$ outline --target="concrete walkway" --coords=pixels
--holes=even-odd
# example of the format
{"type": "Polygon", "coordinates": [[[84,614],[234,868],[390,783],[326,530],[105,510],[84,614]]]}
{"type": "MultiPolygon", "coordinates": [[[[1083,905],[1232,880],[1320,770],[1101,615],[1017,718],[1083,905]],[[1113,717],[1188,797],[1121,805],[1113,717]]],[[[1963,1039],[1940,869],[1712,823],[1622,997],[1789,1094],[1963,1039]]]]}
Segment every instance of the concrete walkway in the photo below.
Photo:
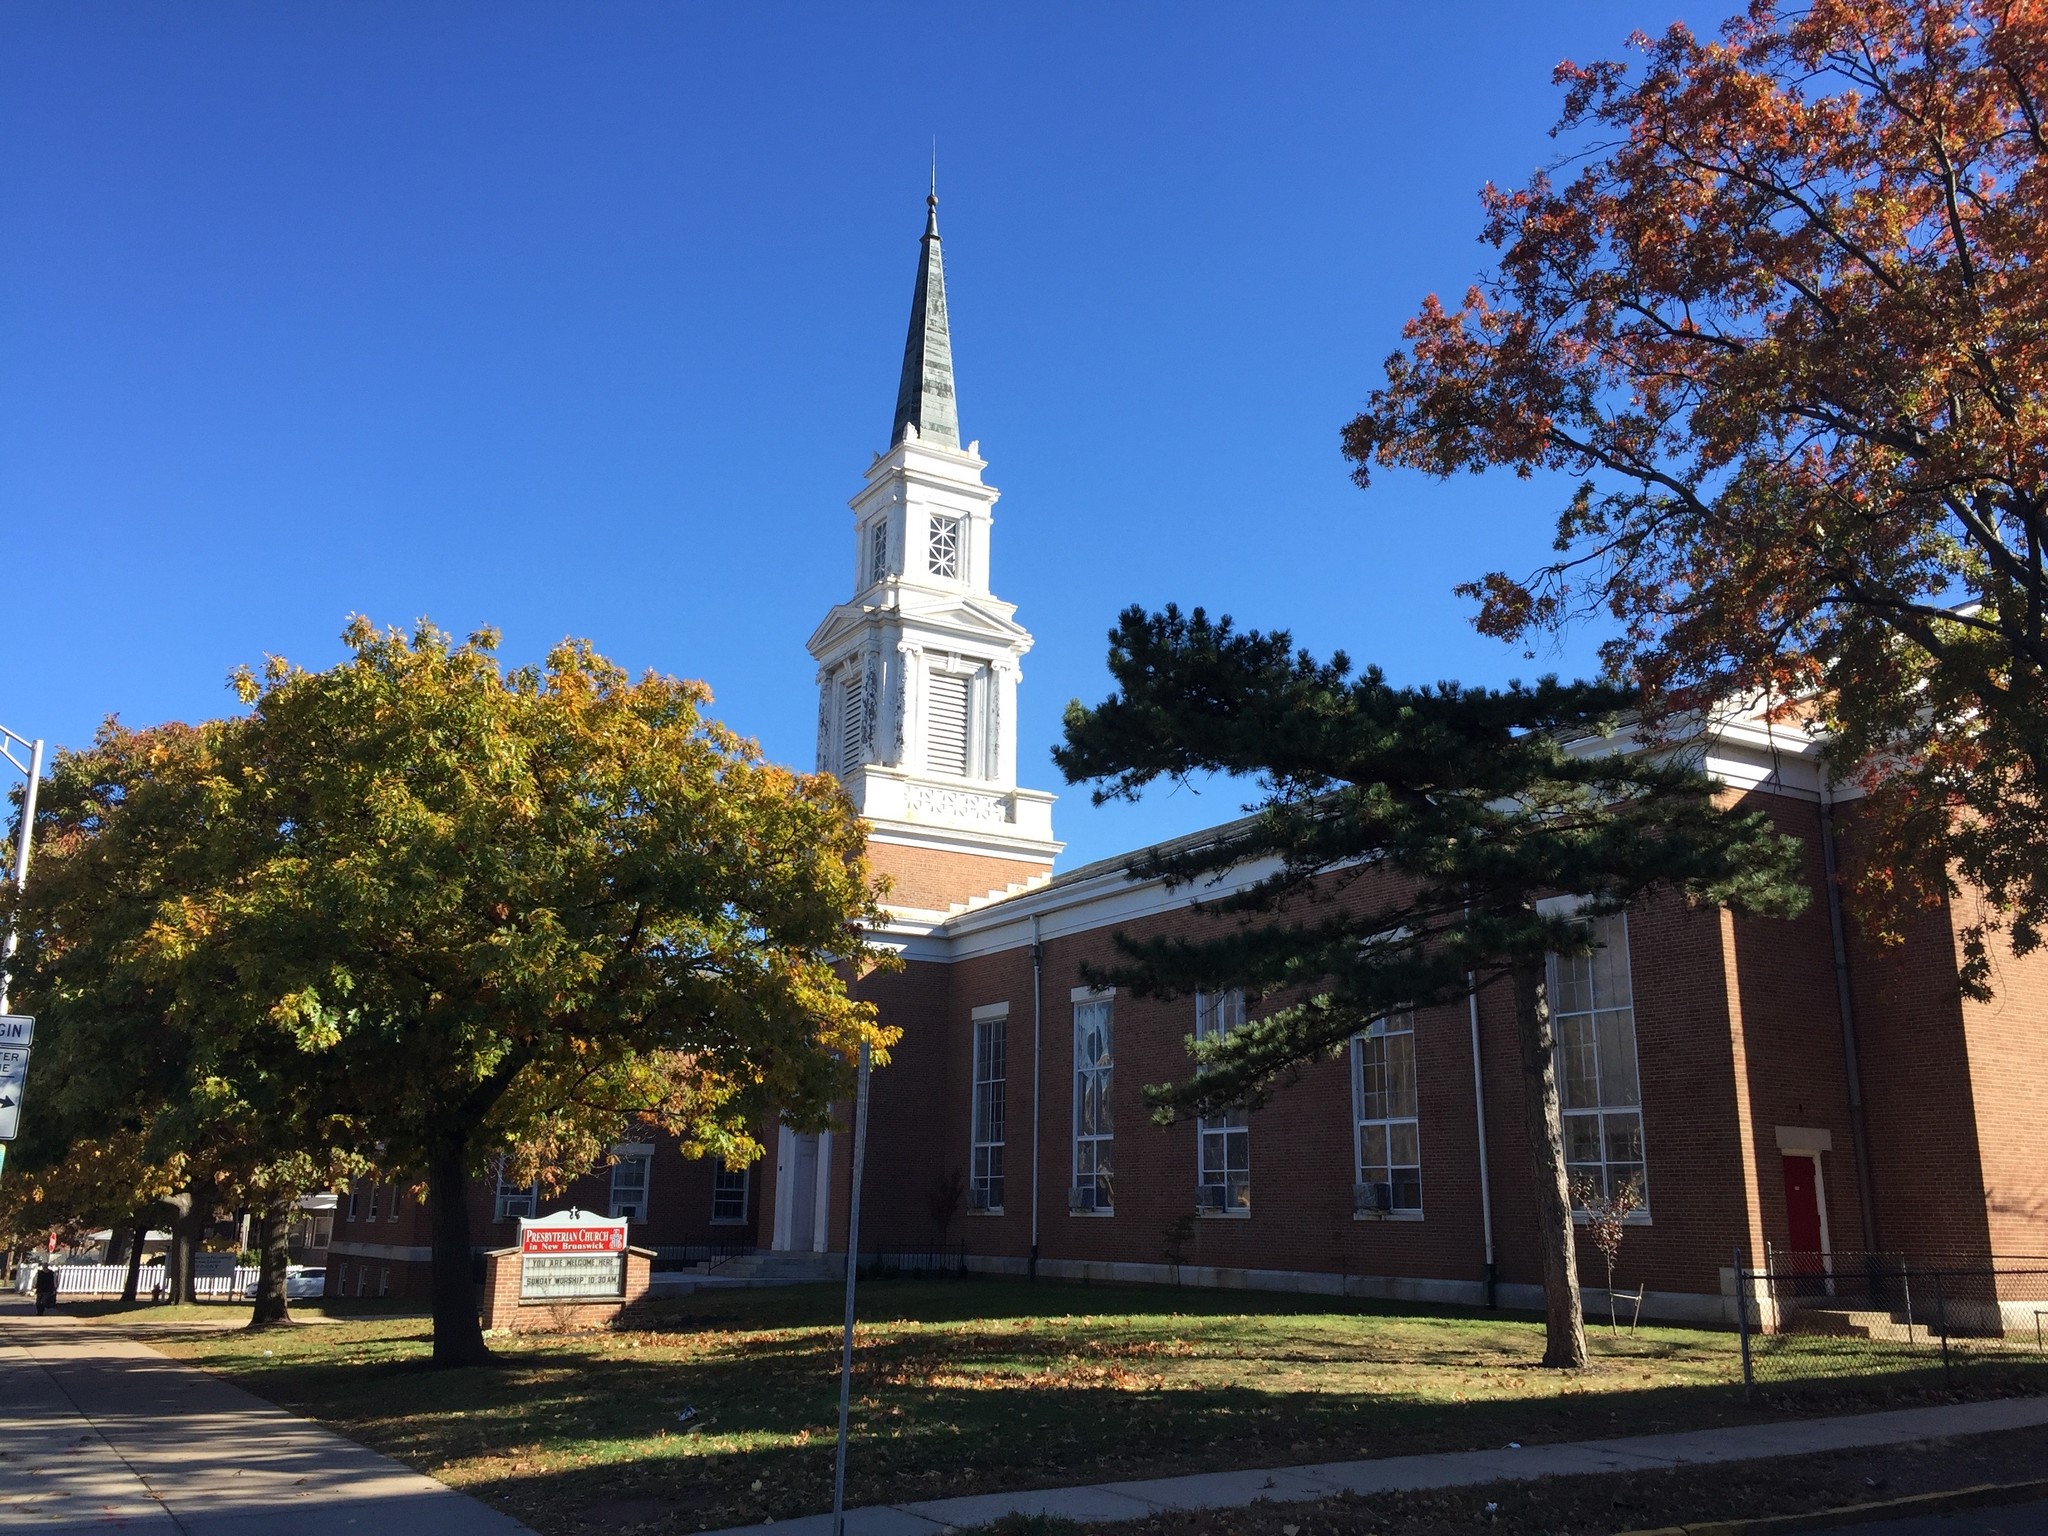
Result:
{"type": "MultiPolygon", "coordinates": [[[[1652,1470],[1685,1464],[1732,1462],[1897,1444],[2048,1424],[2048,1398],[2034,1397],[1513,1449],[1395,1457],[1275,1469],[1212,1473],[1014,1493],[987,1494],[851,1510],[846,1517],[847,1536],[929,1536],[988,1523],[1008,1514],[1043,1515],[1083,1522],[1131,1521],[1164,1511],[1242,1507],[1258,1501],[1309,1501],[1341,1493],[1363,1494],[1529,1480],[1548,1476],[1652,1470]]],[[[830,1513],[719,1532],[714,1536],[831,1536],[830,1513]]]]}
{"type": "Polygon", "coordinates": [[[25,1302],[0,1301],[0,1532],[33,1531],[49,1536],[116,1530],[156,1536],[529,1536],[529,1527],[392,1460],[271,1405],[205,1372],[174,1363],[115,1327],[59,1315],[37,1320],[25,1302]]]}

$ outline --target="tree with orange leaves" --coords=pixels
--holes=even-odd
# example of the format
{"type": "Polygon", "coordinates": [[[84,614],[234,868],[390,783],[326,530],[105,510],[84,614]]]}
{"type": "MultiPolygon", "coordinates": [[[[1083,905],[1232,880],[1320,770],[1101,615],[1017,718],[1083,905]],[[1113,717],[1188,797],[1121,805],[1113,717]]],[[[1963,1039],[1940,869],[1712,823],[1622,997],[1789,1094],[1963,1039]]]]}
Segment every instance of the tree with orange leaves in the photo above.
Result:
{"type": "Polygon", "coordinates": [[[1468,585],[1482,631],[1518,639],[1602,612],[1618,623],[1604,661],[1639,684],[1653,709],[1691,711],[1735,698],[1812,713],[1827,731],[1837,774],[1861,776],[1875,815],[1862,885],[1880,925],[1969,881],[1989,897],[1991,917],[1969,930],[1965,985],[1983,991],[1996,928],[2022,953],[2040,945],[2048,918],[2048,62],[2048,8],[2034,0],[1820,0],[1797,11],[1759,0],[1709,41],[1680,26],[1634,42],[1640,63],[1561,64],[1562,134],[1581,153],[1518,190],[1486,189],[1484,237],[1499,254],[1493,273],[1453,311],[1430,297],[1343,443],[1361,486],[1375,469],[1561,471],[1576,483],[1557,520],[1557,560],[1527,577],[1493,572],[1468,585]]]}

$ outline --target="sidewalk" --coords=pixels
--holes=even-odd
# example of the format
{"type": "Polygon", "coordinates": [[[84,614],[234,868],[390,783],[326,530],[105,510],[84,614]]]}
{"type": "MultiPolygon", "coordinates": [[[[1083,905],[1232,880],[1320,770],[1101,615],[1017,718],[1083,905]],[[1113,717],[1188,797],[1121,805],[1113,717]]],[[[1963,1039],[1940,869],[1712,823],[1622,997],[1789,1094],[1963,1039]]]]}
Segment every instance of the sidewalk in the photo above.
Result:
{"type": "MultiPolygon", "coordinates": [[[[1646,1436],[1484,1451],[1394,1457],[1276,1469],[1212,1473],[866,1507],[846,1513],[847,1536],[934,1536],[1015,1514],[1091,1522],[1133,1521],[1167,1510],[1237,1508],[1260,1502],[1310,1501],[1341,1493],[1364,1494],[1530,1480],[1548,1476],[1652,1470],[1686,1464],[1733,1462],[1898,1444],[2048,1424],[2048,1396],[1959,1404],[1646,1436]]],[[[832,1536],[830,1513],[712,1533],[721,1536],[832,1536]]]]}
{"type": "Polygon", "coordinates": [[[0,1531],[35,1531],[50,1536],[117,1530],[152,1536],[416,1536],[532,1536],[527,1526],[443,1485],[198,1370],[179,1365],[108,1325],[60,1315],[37,1320],[25,1302],[0,1302],[0,1531]]]}

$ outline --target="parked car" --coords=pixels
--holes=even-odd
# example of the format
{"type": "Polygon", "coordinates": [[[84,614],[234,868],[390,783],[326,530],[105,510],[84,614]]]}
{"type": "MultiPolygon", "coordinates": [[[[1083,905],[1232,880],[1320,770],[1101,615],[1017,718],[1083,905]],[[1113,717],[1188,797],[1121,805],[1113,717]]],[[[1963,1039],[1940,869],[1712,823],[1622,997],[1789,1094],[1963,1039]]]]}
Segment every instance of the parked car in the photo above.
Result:
{"type": "MultiPolygon", "coordinates": [[[[285,1287],[287,1301],[313,1299],[323,1296],[325,1287],[325,1268],[289,1265],[286,1272],[285,1287]]],[[[257,1282],[253,1279],[244,1288],[244,1296],[253,1300],[257,1291],[257,1282]]]]}

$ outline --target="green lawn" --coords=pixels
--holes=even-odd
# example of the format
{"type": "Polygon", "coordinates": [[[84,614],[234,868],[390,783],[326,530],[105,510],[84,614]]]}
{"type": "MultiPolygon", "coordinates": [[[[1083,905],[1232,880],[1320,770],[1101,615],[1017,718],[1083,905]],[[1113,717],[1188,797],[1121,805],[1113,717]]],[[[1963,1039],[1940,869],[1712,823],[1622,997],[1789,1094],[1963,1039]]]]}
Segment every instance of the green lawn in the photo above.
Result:
{"type": "MultiPolygon", "coordinates": [[[[1272,1295],[977,1281],[871,1282],[862,1288],[848,1501],[857,1504],[1119,1478],[1643,1432],[1768,1416],[1741,1403],[1733,1335],[1646,1327],[1636,1337],[1593,1329],[1594,1367],[1574,1375],[1540,1369],[1540,1322],[1272,1295]]],[[[429,1341],[420,1318],[331,1318],[293,1334],[194,1334],[157,1344],[517,1514],[545,1533],[597,1530],[690,1531],[829,1509],[837,1387],[839,1289],[801,1288],[714,1293],[671,1304],[634,1332],[495,1339],[503,1367],[440,1373],[422,1368],[429,1341]]]]}

